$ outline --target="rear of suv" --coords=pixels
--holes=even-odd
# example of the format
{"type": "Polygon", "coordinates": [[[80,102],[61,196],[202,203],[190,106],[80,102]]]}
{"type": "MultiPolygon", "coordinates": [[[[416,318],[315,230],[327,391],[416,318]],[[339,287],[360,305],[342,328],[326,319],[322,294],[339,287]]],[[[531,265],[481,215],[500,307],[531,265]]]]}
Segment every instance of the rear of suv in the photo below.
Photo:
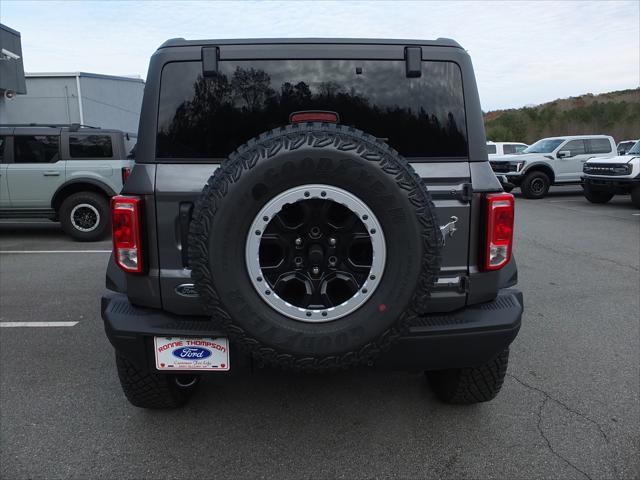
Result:
{"type": "Polygon", "coordinates": [[[507,367],[509,346],[519,330],[523,308],[512,251],[514,198],[504,193],[487,160],[482,114],[470,57],[454,40],[430,41],[309,39],[301,40],[219,40],[189,41],[177,39],[164,43],[152,57],[146,82],[134,169],[121,194],[112,200],[114,249],[107,273],[108,293],[101,299],[105,331],[115,350],[118,373],[124,393],[133,405],[148,408],[176,407],[185,403],[203,374],[222,375],[244,367],[273,367],[302,372],[323,372],[354,368],[393,368],[416,372],[425,371],[439,399],[456,404],[491,400],[500,391],[507,367]]]}
{"type": "Polygon", "coordinates": [[[544,198],[552,185],[568,185],[580,183],[583,165],[588,159],[614,157],[616,153],[616,147],[612,137],[603,135],[582,135],[578,136],[553,137],[541,139],[525,149],[521,154],[490,158],[491,167],[500,180],[505,190],[509,191],[519,186],[525,198],[537,199],[544,198]]]}
{"type": "Polygon", "coordinates": [[[110,220],[109,199],[120,191],[133,165],[133,160],[127,159],[126,144],[132,140],[129,135],[120,131],[85,127],[79,125],[57,126],[34,125],[0,125],[0,218],[46,218],[60,222],[64,231],[73,238],[80,241],[92,241],[101,239],[110,232],[110,220]]]}

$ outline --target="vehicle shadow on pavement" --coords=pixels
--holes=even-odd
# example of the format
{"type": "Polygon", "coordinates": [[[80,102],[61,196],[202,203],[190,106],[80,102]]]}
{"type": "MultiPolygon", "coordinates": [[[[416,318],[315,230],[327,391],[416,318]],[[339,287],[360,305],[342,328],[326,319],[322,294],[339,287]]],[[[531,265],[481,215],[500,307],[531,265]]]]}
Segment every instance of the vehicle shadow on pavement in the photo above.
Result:
{"type": "Polygon", "coordinates": [[[12,236],[29,235],[36,235],[49,238],[54,237],[65,237],[65,235],[61,228],[60,224],[56,222],[48,222],[44,221],[40,222],[10,222],[2,221],[0,224],[0,233],[3,237],[12,236]]]}
{"type": "Polygon", "coordinates": [[[585,442],[598,440],[589,454],[571,449],[565,455],[578,465],[590,467],[589,455],[605,456],[606,445],[602,444],[592,424],[572,420],[548,407],[543,414],[551,418],[542,427],[540,396],[508,377],[501,393],[491,402],[469,406],[446,405],[436,399],[422,374],[359,369],[333,374],[304,375],[265,369],[218,378],[206,377],[189,404],[182,409],[171,411],[129,411],[127,423],[137,439],[149,438],[155,451],[170,450],[175,458],[199,458],[207,451],[210,464],[224,464],[229,470],[221,475],[234,477],[275,476],[279,478],[304,476],[358,478],[377,476],[440,478],[518,477],[527,472],[550,479],[560,473],[571,477],[578,472],[550,448],[547,435],[564,448],[573,436],[585,437],[585,442]],[[171,432],[191,431],[179,446],[171,440],[171,432]],[[208,436],[206,448],[192,438],[201,438],[206,432],[218,432],[208,436]],[[496,445],[514,457],[503,463],[496,445]],[[146,430],[156,432],[151,436],[144,434],[146,430]]]}

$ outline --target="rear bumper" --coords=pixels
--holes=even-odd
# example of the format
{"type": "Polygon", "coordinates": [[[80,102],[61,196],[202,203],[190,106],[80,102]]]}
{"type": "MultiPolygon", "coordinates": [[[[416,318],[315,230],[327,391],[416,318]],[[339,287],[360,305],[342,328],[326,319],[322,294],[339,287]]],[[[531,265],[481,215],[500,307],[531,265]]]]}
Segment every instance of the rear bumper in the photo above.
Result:
{"type": "MultiPolygon", "coordinates": [[[[502,289],[494,300],[445,314],[426,315],[417,319],[404,337],[375,362],[375,366],[413,371],[420,370],[457,368],[475,366],[489,361],[511,344],[519,331],[523,309],[523,293],[514,289],[502,289]]],[[[154,368],[152,342],[153,336],[219,337],[225,334],[215,329],[206,317],[181,317],[159,310],[136,307],[130,304],[126,296],[119,293],[109,293],[102,298],[101,311],[107,336],[114,347],[132,362],[144,368],[154,368]]],[[[247,360],[231,344],[232,365],[244,364],[247,360]]]]}

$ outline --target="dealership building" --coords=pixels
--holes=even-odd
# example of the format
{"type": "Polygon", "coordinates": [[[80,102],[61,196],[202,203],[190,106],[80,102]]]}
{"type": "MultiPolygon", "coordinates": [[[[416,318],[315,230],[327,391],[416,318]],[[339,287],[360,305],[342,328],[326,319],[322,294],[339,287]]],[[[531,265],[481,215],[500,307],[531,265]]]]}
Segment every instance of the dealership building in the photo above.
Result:
{"type": "Polygon", "coordinates": [[[137,133],[144,85],[143,79],[81,72],[72,73],[29,73],[25,74],[27,95],[17,95],[11,100],[6,99],[0,107],[0,124],[24,124],[28,123],[51,124],[66,124],[75,123],[97,127],[118,129],[131,133],[137,133]]]}
{"type": "Polygon", "coordinates": [[[70,124],[74,123],[96,127],[118,129],[133,134],[137,133],[144,86],[144,81],[138,77],[116,76],[82,72],[60,73],[24,73],[23,65],[20,33],[0,24],[0,124],[70,124]]]}

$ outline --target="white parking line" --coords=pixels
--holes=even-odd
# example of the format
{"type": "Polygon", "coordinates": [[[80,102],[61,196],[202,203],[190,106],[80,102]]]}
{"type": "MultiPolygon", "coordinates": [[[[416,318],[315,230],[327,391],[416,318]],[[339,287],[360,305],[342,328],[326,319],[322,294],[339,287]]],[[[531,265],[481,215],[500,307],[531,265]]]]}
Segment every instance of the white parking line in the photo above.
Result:
{"type": "Polygon", "coordinates": [[[43,322],[36,321],[32,322],[0,322],[0,327],[72,327],[79,323],[78,321],[63,321],[43,322]]]}
{"type": "Polygon", "coordinates": [[[0,254],[38,254],[61,253],[111,253],[112,250],[0,250],[0,254]]]}

